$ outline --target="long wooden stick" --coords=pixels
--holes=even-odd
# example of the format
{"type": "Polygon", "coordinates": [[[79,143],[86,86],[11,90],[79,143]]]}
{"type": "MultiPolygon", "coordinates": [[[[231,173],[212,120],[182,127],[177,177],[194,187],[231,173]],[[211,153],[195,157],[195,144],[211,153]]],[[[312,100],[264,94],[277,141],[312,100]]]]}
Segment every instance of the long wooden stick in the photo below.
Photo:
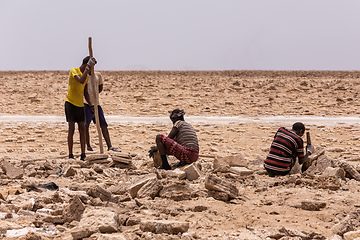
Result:
{"type": "MultiPolygon", "coordinates": [[[[91,71],[90,81],[90,85],[92,89],[93,98],[94,100],[93,105],[94,103],[95,118],[98,136],[99,141],[100,153],[104,153],[103,145],[102,140],[102,134],[100,125],[99,120],[98,106],[99,104],[99,87],[96,80],[94,72],[94,67],[92,66],[90,71],[91,71]]],[[[93,57],[92,44],[92,39],[90,36],[89,39],[88,43],[89,49],[89,54],[91,58],[93,57]]]]}
{"type": "MultiPolygon", "coordinates": [[[[302,168],[302,172],[304,172],[311,166],[313,159],[314,158],[307,158],[302,165],[301,170],[302,168]]],[[[307,148],[310,144],[311,146],[311,143],[310,132],[306,132],[306,136],[307,142],[306,150],[307,152],[307,148]]]]}

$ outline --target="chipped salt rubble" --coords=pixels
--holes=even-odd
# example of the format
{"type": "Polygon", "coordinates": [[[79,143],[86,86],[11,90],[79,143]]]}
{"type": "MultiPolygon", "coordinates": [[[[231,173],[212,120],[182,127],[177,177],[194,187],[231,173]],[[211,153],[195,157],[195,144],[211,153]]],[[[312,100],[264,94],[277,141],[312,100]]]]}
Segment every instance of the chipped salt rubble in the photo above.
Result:
{"type": "MultiPolygon", "coordinates": [[[[0,226],[2,237],[6,239],[18,238],[29,239],[196,239],[216,239],[224,237],[230,239],[308,239],[325,239],[329,237],[354,235],[360,224],[358,216],[360,212],[355,209],[346,216],[338,216],[333,224],[329,224],[328,233],[306,229],[299,230],[293,227],[252,227],[248,221],[245,226],[234,229],[216,228],[216,223],[227,222],[238,214],[214,208],[213,204],[236,206],[262,206],[267,209],[274,208],[267,214],[280,215],[282,211],[293,211],[310,217],[314,212],[320,212],[332,205],[335,201],[356,200],[344,197],[343,200],[330,196],[345,190],[350,194],[359,186],[360,175],[354,166],[344,161],[338,161],[327,157],[325,149],[319,149],[311,156],[310,167],[303,173],[269,179],[261,165],[246,160],[242,154],[225,156],[215,156],[215,158],[202,158],[194,164],[168,171],[154,169],[148,159],[121,153],[89,155],[87,161],[60,159],[51,159],[32,161],[20,161],[2,160],[2,176],[1,181],[3,189],[0,193],[0,226]],[[268,196],[284,193],[291,188],[294,195],[288,195],[286,202],[280,202],[268,196]],[[41,187],[47,180],[59,184],[59,189],[54,191],[41,187]],[[333,192],[326,199],[319,196],[320,191],[333,192]],[[306,197],[300,197],[297,193],[306,191],[306,197]],[[254,194],[258,195],[256,199],[251,199],[254,194]],[[117,166],[120,161],[123,165],[117,166]],[[210,227],[212,232],[206,230],[210,227]],[[32,188],[28,184],[33,183],[32,188]]],[[[175,164],[176,160],[171,157],[171,163],[175,164]]]]}

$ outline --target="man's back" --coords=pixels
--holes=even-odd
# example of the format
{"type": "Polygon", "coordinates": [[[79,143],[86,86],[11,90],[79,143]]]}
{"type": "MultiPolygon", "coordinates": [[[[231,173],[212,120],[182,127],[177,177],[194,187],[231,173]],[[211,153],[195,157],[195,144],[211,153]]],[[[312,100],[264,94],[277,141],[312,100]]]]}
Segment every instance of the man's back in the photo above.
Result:
{"type": "Polygon", "coordinates": [[[195,129],[194,130],[193,126],[188,123],[180,120],[174,123],[174,127],[178,128],[179,131],[176,137],[176,141],[181,145],[192,148],[198,151],[199,151],[199,147],[198,140],[195,129]]]}
{"type": "Polygon", "coordinates": [[[290,167],[294,158],[299,157],[304,157],[303,146],[303,140],[297,135],[292,131],[287,130],[283,127],[280,127],[275,136],[271,146],[270,151],[265,161],[264,166],[265,168],[270,169],[275,171],[284,172],[290,171],[290,167]]]}
{"type": "MultiPolygon", "coordinates": [[[[103,80],[102,76],[100,72],[95,71],[94,74],[95,72],[95,84],[102,85],[103,85],[103,80]]],[[[88,92],[90,96],[90,98],[93,103],[95,103],[95,95],[93,94],[93,90],[92,86],[88,86],[88,92]]]]}

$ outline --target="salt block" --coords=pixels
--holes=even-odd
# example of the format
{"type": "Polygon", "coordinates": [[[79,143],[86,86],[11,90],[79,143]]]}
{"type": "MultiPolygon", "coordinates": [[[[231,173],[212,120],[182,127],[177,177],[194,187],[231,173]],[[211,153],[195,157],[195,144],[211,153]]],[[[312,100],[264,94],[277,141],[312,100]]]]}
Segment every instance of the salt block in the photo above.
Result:
{"type": "Polygon", "coordinates": [[[22,178],[23,174],[23,170],[20,168],[15,166],[11,163],[7,161],[3,160],[5,161],[2,161],[2,168],[3,170],[9,178],[14,179],[18,179],[22,178]]]}
{"type": "Polygon", "coordinates": [[[70,222],[74,220],[76,221],[80,221],[83,213],[85,209],[85,206],[80,199],[79,196],[74,196],[76,197],[72,198],[69,205],[65,207],[62,214],[65,222],[70,222]]]}
{"type": "Polygon", "coordinates": [[[8,190],[1,190],[0,193],[0,199],[1,199],[5,201],[7,200],[7,197],[9,194],[8,190]]]}
{"type": "Polygon", "coordinates": [[[99,235],[98,240],[127,240],[128,238],[122,233],[114,233],[112,234],[103,234],[99,235]]]}
{"type": "Polygon", "coordinates": [[[110,200],[112,195],[111,192],[103,188],[98,185],[95,186],[87,190],[87,194],[92,197],[96,198],[100,198],[103,201],[108,201],[110,200]]]}
{"type": "Polygon", "coordinates": [[[232,183],[222,179],[213,174],[210,174],[206,177],[205,182],[205,188],[211,191],[213,190],[216,191],[223,192],[227,194],[228,194],[229,198],[236,198],[239,194],[239,192],[235,185],[232,183]]]}
{"type": "Polygon", "coordinates": [[[88,229],[93,232],[110,233],[120,232],[121,227],[119,223],[119,213],[114,212],[117,210],[113,209],[107,208],[98,209],[90,208],[86,208],[79,223],[78,227],[84,229],[88,229]]]}
{"type": "Polygon", "coordinates": [[[74,176],[76,174],[76,170],[71,166],[69,166],[64,172],[63,176],[66,177],[74,176]]]}
{"type": "Polygon", "coordinates": [[[334,167],[334,161],[327,156],[326,155],[322,155],[312,162],[311,166],[305,170],[304,167],[304,162],[302,169],[304,173],[304,169],[308,175],[314,175],[318,172],[322,172],[328,167],[334,167]]]}
{"type": "Polygon", "coordinates": [[[344,152],[347,150],[345,148],[339,147],[334,147],[330,148],[327,148],[326,151],[331,152],[344,152]]]}
{"type": "Polygon", "coordinates": [[[301,202],[301,204],[300,208],[304,210],[313,211],[320,211],[321,208],[325,208],[326,206],[326,202],[317,201],[311,200],[305,200],[301,202]]]}
{"type": "Polygon", "coordinates": [[[96,160],[97,159],[89,161],[88,160],[86,161],[90,164],[108,164],[112,161],[109,159],[98,159],[96,160]]]}
{"type": "Polygon", "coordinates": [[[338,235],[342,235],[350,230],[352,230],[353,229],[352,218],[350,215],[348,215],[340,222],[336,224],[331,228],[331,232],[338,235]]]}
{"type": "Polygon", "coordinates": [[[128,190],[132,198],[134,198],[136,197],[138,192],[142,186],[143,186],[149,181],[152,179],[157,179],[157,178],[156,174],[149,174],[149,175],[132,185],[130,186],[128,190]]]}
{"type": "Polygon", "coordinates": [[[128,153],[116,152],[112,152],[109,154],[113,157],[114,156],[128,159],[132,159],[131,155],[128,153]]]}
{"type": "Polygon", "coordinates": [[[225,201],[226,203],[229,199],[229,195],[227,193],[218,191],[210,190],[208,193],[209,196],[214,198],[215,199],[221,201],[225,201]]]}
{"type": "Polygon", "coordinates": [[[161,157],[159,152],[158,151],[154,153],[153,157],[154,167],[157,168],[161,166],[162,164],[162,162],[161,157]]]}
{"type": "Polygon", "coordinates": [[[150,197],[153,199],[157,196],[162,188],[162,184],[161,183],[157,178],[152,178],[154,179],[151,179],[144,185],[140,188],[137,194],[137,195],[139,198],[150,197]]]}
{"type": "Polygon", "coordinates": [[[115,155],[111,156],[111,157],[114,162],[117,162],[127,164],[132,164],[132,160],[128,158],[121,157],[116,155],[115,155]]]}
{"type": "Polygon", "coordinates": [[[108,157],[108,155],[106,154],[93,154],[86,157],[87,162],[88,161],[91,161],[103,159],[107,159],[108,157]]]}
{"type": "Polygon", "coordinates": [[[169,172],[168,176],[171,177],[175,177],[179,179],[180,180],[182,180],[186,178],[186,173],[178,168],[177,168],[172,171],[167,171],[169,172]]]}
{"type": "Polygon", "coordinates": [[[131,217],[128,217],[125,223],[126,226],[132,226],[139,225],[141,223],[141,219],[139,217],[133,216],[129,216],[131,217]]]}
{"type": "Polygon", "coordinates": [[[354,167],[348,163],[344,161],[341,161],[339,165],[340,167],[344,169],[347,174],[348,174],[353,178],[358,181],[360,181],[360,173],[356,171],[355,167],[354,167]]]}
{"type": "Polygon", "coordinates": [[[90,228],[79,227],[75,227],[70,230],[70,234],[71,234],[74,240],[77,239],[75,240],[86,238],[90,236],[94,233],[94,231],[89,229],[90,228]]]}
{"type": "Polygon", "coordinates": [[[143,231],[152,232],[158,234],[166,233],[169,234],[175,234],[187,232],[189,228],[189,223],[187,222],[174,221],[164,220],[157,220],[159,221],[153,220],[154,221],[149,220],[147,221],[142,221],[140,224],[140,229],[143,231]]]}
{"type": "Polygon", "coordinates": [[[227,156],[216,156],[216,160],[222,165],[234,166],[243,167],[247,166],[247,162],[243,154],[239,153],[239,154],[227,156]]]}
{"type": "Polygon", "coordinates": [[[338,168],[327,167],[322,174],[322,177],[333,177],[340,178],[344,180],[345,180],[345,173],[344,169],[337,167],[338,168]]]}
{"type": "Polygon", "coordinates": [[[173,182],[175,183],[170,183],[164,186],[162,190],[160,191],[159,196],[162,198],[167,198],[172,199],[176,201],[190,200],[191,198],[191,194],[195,191],[187,184],[186,184],[178,182],[173,182]]]}
{"type": "Polygon", "coordinates": [[[186,178],[191,181],[197,179],[201,176],[200,171],[195,164],[196,163],[193,163],[189,165],[184,168],[184,172],[186,173],[186,178]]]}
{"type": "Polygon", "coordinates": [[[8,190],[9,195],[16,195],[24,193],[24,190],[20,188],[13,188],[15,189],[11,188],[9,189],[8,190]]]}
{"type": "Polygon", "coordinates": [[[61,215],[59,216],[55,216],[49,215],[51,216],[46,216],[42,219],[44,222],[56,224],[64,224],[64,219],[61,215]]]}
{"type": "Polygon", "coordinates": [[[254,171],[248,169],[244,167],[230,167],[230,172],[231,172],[238,175],[243,176],[245,176],[253,174],[254,171]]]}
{"type": "Polygon", "coordinates": [[[344,233],[343,237],[344,237],[345,240],[352,240],[359,239],[360,237],[360,230],[356,230],[358,231],[351,231],[344,233]]]}

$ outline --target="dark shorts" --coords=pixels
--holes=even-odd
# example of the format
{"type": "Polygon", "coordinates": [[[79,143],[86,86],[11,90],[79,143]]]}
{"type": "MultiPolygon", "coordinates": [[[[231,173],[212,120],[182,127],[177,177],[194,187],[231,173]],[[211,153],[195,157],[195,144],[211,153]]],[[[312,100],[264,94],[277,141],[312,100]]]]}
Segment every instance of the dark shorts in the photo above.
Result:
{"type": "Polygon", "coordinates": [[[199,152],[196,150],[192,148],[186,147],[181,145],[172,139],[169,138],[161,134],[160,135],[160,139],[163,144],[164,144],[166,152],[169,154],[174,156],[182,162],[185,163],[191,163],[196,162],[199,156],[199,152]]]}
{"type": "MultiPolygon", "coordinates": [[[[89,105],[85,103],[84,105],[85,113],[85,125],[88,126],[89,126],[91,121],[93,121],[96,125],[95,115],[91,110],[90,105],[89,105]]],[[[103,111],[100,105],[98,105],[98,109],[99,117],[100,126],[105,126],[107,127],[108,125],[105,119],[103,111]]]]}
{"type": "Polygon", "coordinates": [[[85,120],[85,116],[84,107],[79,107],[74,105],[67,101],[65,103],[65,107],[66,121],[69,122],[84,122],[85,120]]]}

